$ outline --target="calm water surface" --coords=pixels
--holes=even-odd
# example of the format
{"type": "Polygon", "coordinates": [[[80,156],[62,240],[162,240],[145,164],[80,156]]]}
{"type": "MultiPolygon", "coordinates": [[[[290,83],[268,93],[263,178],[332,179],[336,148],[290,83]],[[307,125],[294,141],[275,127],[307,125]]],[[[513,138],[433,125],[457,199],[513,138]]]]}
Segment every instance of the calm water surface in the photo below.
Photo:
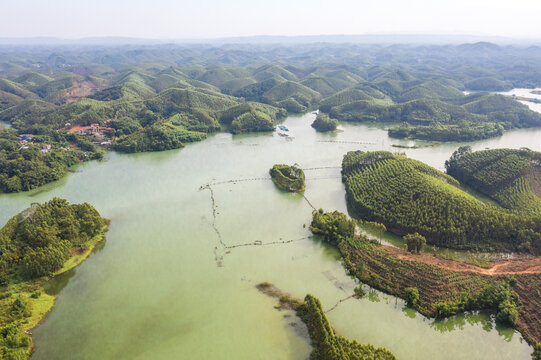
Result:
{"type": "MultiPolygon", "coordinates": [[[[49,290],[58,294],[56,305],[43,323],[34,330],[36,349],[34,359],[307,359],[311,348],[295,316],[274,309],[275,301],[258,292],[254,287],[258,282],[267,281],[298,298],[310,293],[320,298],[326,310],[352,293],[356,283],[345,274],[336,250],[311,237],[304,225],[310,223],[312,208],[301,195],[281,193],[268,178],[268,169],[275,163],[297,164],[306,169],[306,197],[315,207],[346,212],[345,194],[339,168],[343,154],[351,150],[396,150],[390,144],[409,142],[389,139],[381,126],[342,124],[343,133],[318,134],[309,126],[315,115],[307,114],[299,117],[290,117],[284,122],[294,137],[286,140],[275,134],[236,136],[221,133],[182,149],[158,153],[124,155],[109,153],[104,162],[91,162],[77,167],[76,172],[59,181],[28,193],[0,196],[0,223],[4,224],[9,218],[34,202],[44,202],[57,195],[73,202],[90,202],[105,216],[112,220],[105,245],[80,266],[49,284],[49,290]],[[229,247],[240,244],[279,242],[297,240],[284,244],[229,247]],[[200,187],[211,182],[216,207],[214,219],[210,190],[200,187]]],[[[358,341],[386,347],[402,359],[529,359],[531,349],[515,330],[496,326],[490,316],[483,314],[464,315],[437,322],[405,308],[402,300],[371,290],[366,298],[346,300],[327,314],[339,334],[358,341]]],[[[541,129],[510,131],[502,137],[470,144],[475,149],[526,146],[541,152],[541,129]]],[[[444,162],[461,143],[445,143],[432,148],[406,149],[407,155],[443,170],[444,162]]]]}
{"type": "MultiPolygon", "coordinates": [[[[541,100],[541,88],[531,89],[521,88],[517,88],[506,92],[500,92],[500,94],[511,96],[515,96],[524,97],[528,98],[533,99],[541,100]]],[[[529,101],[519,101],[528,106],[532,110],[537,112],[541,112],[541,103],[536,103],[529,101]]]]}

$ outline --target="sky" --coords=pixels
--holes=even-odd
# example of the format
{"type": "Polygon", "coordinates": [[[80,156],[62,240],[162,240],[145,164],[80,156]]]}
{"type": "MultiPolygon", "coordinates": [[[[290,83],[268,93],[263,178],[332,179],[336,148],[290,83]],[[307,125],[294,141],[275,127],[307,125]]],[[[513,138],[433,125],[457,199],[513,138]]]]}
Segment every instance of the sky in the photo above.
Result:
{"type": "Polygon", "coordinates": [[[197,39],[262,35],[285,35],[289,36],[343,34],[452,34],[489,35],[513,37],[541,38],[541,0],[449,0],[336,0],[330,1],[312,0],[82,0],[0,0],[0,37],[49,37],[74,38],[115,36],[160,39],[197,39]]]}

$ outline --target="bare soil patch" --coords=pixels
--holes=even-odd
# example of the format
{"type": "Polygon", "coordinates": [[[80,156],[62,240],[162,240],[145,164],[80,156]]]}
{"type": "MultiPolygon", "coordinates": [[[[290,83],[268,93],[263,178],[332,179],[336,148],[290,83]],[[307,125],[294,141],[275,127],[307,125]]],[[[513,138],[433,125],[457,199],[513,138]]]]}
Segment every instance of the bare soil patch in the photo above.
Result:
{"type": "Polygon", "coordinates": [[[424,254],[412,254],[404,250],[388,246],[382,245],[383,249],[402,260],[424,262],[450,271],[469,272],[490,276],[510,275],[529,274],[536,274],[541,273],[541,257],[526,256],[508,260],[501,260],[494,262],[492,267],[487,269],[457,261],[440,258],[434,255],[424,254]]]}

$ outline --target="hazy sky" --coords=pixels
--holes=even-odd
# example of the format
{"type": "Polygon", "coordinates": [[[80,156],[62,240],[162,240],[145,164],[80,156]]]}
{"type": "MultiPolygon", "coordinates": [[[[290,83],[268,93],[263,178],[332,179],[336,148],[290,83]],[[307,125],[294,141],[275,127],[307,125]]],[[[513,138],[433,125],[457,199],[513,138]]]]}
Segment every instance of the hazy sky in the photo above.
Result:
{"type": "Polygon", "coordinates": [[[379,33],[395,33],[499,35],[517,37],[541,37],[541,0],[368,0],[336,0],[332,1],[312,0],[196,0],[191,1],[179,0],[0,0],[0,37],[25,37],[48,36],[71,38],[102,36],[120,36],[154,38],[199,38],[262,35],[374,34],[379,33]]]}

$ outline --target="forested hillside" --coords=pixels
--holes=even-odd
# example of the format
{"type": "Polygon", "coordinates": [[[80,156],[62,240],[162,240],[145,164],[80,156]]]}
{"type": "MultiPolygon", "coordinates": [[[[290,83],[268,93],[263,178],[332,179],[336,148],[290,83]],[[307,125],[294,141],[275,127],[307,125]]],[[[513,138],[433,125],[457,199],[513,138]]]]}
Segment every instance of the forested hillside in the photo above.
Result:
{"type": "Polygon", "coordinates": [[[541,154],[527,149],[497,149],[472,152],[470,147],[460,147],[446,163],[447,173],[480,192],[491,197],[504,207],[515,211],[541,215],[541,154]]]}
{"type": "Polygon", "coordinates": [[[459,181],[421,162],[382,151],[376,152],[366,152],[356,151],[345,154],[342,165],[342,173],[346,188],[348,204],[361,218],[382,223],[391,231],[400,235],[417,232],[426,237],[428,243],[449,247],[471,249],[503,249],[539,252],[541,248],[541,219],[537,216],[520,214],[498,207],[486,205],[469,194],[457,187],[459,181]]]}
{"type": "Polygon", "coordinates": [[[101,240],[110,220],[102,218],[96,209],[88,203],[78,204],[70,204],[64,199],[55,198],[43,204],[34,204],[29,208],[11,218],[4,227],[0,229],[0,246],[2,250],[0,257],[0,338],[1,358],[6,359],[26,359],[32,353],[32,341],[28,330],[36,326],[53,305],[54,297],[43,293],[42,285],[53,274],[71,269],[84,259],[97,242],[101,240]]]}

